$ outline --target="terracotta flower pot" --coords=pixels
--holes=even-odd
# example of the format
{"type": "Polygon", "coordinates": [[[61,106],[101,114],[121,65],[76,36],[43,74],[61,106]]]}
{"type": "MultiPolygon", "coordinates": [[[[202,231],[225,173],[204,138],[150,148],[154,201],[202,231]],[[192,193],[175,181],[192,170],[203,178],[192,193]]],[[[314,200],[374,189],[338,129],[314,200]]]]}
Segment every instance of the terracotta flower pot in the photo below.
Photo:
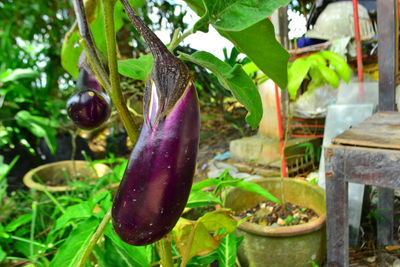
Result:
{"type": "Polygon", "coordinates": [[[24,184],[28,187],[40,191],[44,191],[46,190],[50,192],[67,191],[74,190],[75,188],[67,185],[67,179],[76,178],[80,179],[81,176],[84,179],[96,179],[112,171],[106,164],[96,164],[90,167],[90,162],[79,160],[75,161],[61,161],[42,165],[29,171],[24,175],[23,180],[24,184]]]}
{"type": "MultiPolygon", "coordinates": [[[[326,239],[325,224],[326,218],[325,195],[325,191],[319,187],[308,182],[296,180],[284,177],[283,182],[285,200],[299,206],[313,209],[320,216],[317,220],[301,225],[279,227],[263,226],[254,223],[246,222],[242,224],[238,227],[237,234],[245,237],[238,249],[238,255],[241,266],[260,267],[286,266],[293,267],[311,266],[310,263],[312,261],[320,265],[324,261],[326,254],[326,239]]],[[[251,193],[235,188],[227,193],[225,206],[236,211],[242,211],[254,206],[264,199],[251,193]]],[[[262,186],[275,196],[280,199],[282,195],[281,184],[281,178],[266,178],[251,181],[262,186]]]]}

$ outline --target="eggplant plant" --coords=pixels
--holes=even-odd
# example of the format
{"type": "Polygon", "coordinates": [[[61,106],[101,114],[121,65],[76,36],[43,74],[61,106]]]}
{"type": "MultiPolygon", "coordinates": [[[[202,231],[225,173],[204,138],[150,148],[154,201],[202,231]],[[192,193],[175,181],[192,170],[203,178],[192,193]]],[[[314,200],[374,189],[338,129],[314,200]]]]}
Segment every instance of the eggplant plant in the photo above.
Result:
{"type": "Polygon", "coordinates": [[[329,83],[335,90],[339,85],[341,79],[347,83],[350,81],[351,75],[351,70],[345,59],[336,53],[329,51],[321,51],[308,56],[299,58],[290,64],[288,68],[288,91],[291,98],[295,99],[297,95],[297,92],[305,79],[310,81],[307,86],[307,90],[312,90],[329,83]]]}
{"type": "MultiPolygon", "coordinates": [[[[272,23],[266,18],[276,9],[287,4],[289,0],[274,0],[257,3],[253,1],[187,0],[187,4],[201,17],[190,30],[182,33],[177,28],[168,47],[151,31],[135,12],[131,5],[132,0],[102,0],[100,15],[92,20],[93,6],[98,7],[94,1],[88,1],[85,7],[82,0],[73,0],[80,37],[81,50],[84,49],[89,64],[99,84],[110,97],[131,140],[135,144],[122,180],[113,202],[112,210],[107,212],[76,262],[76,266],[84,266],[86,260],[107,227],[111,217],[114,229],[121,239],[132,245],[148,245],[158,240],[159,252],[162,266],[173,266],[171,255],[171,244],[168,234],[179,220],[188,200],[195,168],[200,128],[199,106],[196,89],[193,85],[189,70],[182,60],[187,60],[206,68],[215,74],[221,84],[233,94],[248,110],[246,121],[253,128],[257,127],[262,115],[261,100],[255,85],[239,64],[231,66],[208,52],[199,51],[190,55],[181,53],[177,56],[173,51],[185,38],[199,31],[207,32],[210,25],[217,29],[220,34],[234,43],[240,52],[244,53],[270,77],[284,89],[288,77],[286,71],[288,55],[276,40],[272,23]],[[133,26],[141,33],[152,54],[144,55],[139,58],[118,61],[116,41],[116,20],[121,4],[133,26]],[[141,68],[140,78],[146,80],[146,87],[144,93],[144,121],[140,131],[127,108],[120,86],[119,74],[135,79],[140,77],[132,69],[141,68]],[[104,19],[104,34],[106,50],[102,51],[92,31],[94,20],[100,18],[104,19]]],[[[228,223],[213,225],[218,228],[204,227],[203,231],[220,233],[225,229],[220,238],[233,231],[237,223],[230,217],[229,211],[221,210],[206,216],[228,223]],[[227,230],[223,225],[230,225],[227,230]]],[[[63,57],[77,45],[69,40],[77,28],[73,28],[64,42],[63,57]]],[[[192,254],[191,250],[183,250],[181,266],[185,266],[192,254]]],[[[178,232],[184,236],[192,231],[190,227],[186,225],[178,232]]],[[[208,219],[203,219],[202,224],[209,227],[208,219]]],[[[99,104],[98,98],[94,98],[95,106],[99,104]]],[[[71,108],[70,116],[74,116],[75,111],[71,108]]],[[[98,111],[108,110],[106,106],[98,111]]],[[[78,109],[82,106],[76,101],[78,109]]]]}

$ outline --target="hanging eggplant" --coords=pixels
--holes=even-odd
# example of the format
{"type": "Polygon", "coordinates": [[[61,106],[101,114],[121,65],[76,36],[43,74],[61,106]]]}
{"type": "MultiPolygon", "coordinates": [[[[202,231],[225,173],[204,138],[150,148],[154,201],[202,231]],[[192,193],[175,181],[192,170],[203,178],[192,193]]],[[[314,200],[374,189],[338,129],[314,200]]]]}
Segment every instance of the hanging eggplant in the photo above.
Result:
{"type": "Polygon", "coordinates": [[[81,68],[76,86],[77,90],[67,101],[67,113],[70,118],[79,128],[87,130],[97,128],[106,121],[107,121],[111,113],[111,102],[109,97],[103,90],[101,86],[95,77],[90,71],[90,67],[87,65],[81,68]]]}
{"type": "Polygon", "coordinates": [[[155,34],[136,16],[126,0],[122,2],[129,17],[146,41],[154,57],[154,63],[151,75],[146,86],[144,98],[144,121],[139,138],[131,154],[128,165],[113,203],[112,214],[114,229],[121,239],[133,245],[145,245],[155,242],[170,232],[178,220],[188,200],[195,168],[200,126],[199,105],[196,91],[190,79],[188,67],[172,54],[168,50],[155,34]]]}

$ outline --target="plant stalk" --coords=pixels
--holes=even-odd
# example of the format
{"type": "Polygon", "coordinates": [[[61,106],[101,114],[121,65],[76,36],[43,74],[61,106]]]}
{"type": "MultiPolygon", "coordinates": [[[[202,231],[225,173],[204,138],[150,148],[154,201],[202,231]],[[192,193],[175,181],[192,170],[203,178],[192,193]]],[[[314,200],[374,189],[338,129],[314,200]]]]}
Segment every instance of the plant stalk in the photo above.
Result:
{"type": "Polygon", "coordinates": [[[119,78],[116,48],[115,26],[114,23],[114,9],[116,1],[114,0],[103,0],[103,8],[105,27],[106,41],[108,62],[110,75],[111,87],[112,87],[111,98],[113,102],[117,109],[121,119],[127,131],[128,135],[132,142],[136,141],[138,137],[139,131],[125,103],[120,84],[119,78]]]}
{"type": "Polygon", "coordinates": [[[89,241],[89,242],[83,253],[83,254],[79,261],[77,265],[77,267],[84,267],[87,259],[91,254],[93,249],[102,235],[106,227],[110,221],[111,219],[111,208],[110,208],[105,215],[103,219],[89,241]]]}
{"type": "Polygon", "coordinates": [[[30,233],[30,241],[31,239],[30,247],[30,256],[31,258],[34,254],[34,249],[33,245],[35,233],[35,229],[37,213],[37,202],[35,201],[33,201],[32,206],[32,217],[30,233]]]}
{"type": "Polygon", "coordinates": [[[169,240],[169,236],[167,235],[159,241],[157,243],[157,247],[161,261],[161,265],[164,267],[173,267],[174,265],[173,261],[172,252],[171,241],[169,240]]]}
{"type": "MultiPolygon", "coordinates": [[[[83,2],[82,0],[73,0],[74,8],[80,33],[82,37],[81,43],[83,46],[89,63],[99,82],[110,96],[117,109],[125,128],[132,143],[136,142],[139,131],[125,104],[119,84],[119,78],[117,70],[116,56],[115,52],[116,50],[116,46],[114,24],[114,8],[115,0],[109,3],[112,9],[110,13],[104,5],[105,26],[107,49],[109,61],[113,64],[110,68],[111,84],[108,76],[95,45],[93,37],[91,33],[85,12],[83,2]],[[110,47],[114,51],[110,61],[110,59],[110,47]],[[116,71],[116,73],[111,73],[111,69],[116,71]],[[118,85],[115,85],[116,80],[118,85]]],[[[105,4],[109,1],[105,1],[105,4]]]]}

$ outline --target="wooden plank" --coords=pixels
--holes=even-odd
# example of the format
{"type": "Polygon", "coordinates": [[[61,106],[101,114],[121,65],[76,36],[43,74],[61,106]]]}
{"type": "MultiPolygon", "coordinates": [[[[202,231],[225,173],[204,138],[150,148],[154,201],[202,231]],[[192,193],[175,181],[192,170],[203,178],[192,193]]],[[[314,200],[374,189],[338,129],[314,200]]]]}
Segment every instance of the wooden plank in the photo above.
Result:
{"type": "Polygon", "coordinates": [[[344,165],[343,152],[327,148],[325,151],[326,186],[327,220],[327,266],[338,266],[336,267],[348,266],[349,262],[349,257],[348,253],[349,243],[348,211],[348,184],[345,180],[344,171],[344,165]]]}
{"type": "Polygon", "coordinates": [[[391,111],[395,110],[395,98],[396,76],[398,68],[398,30],[397,7],[397,0],[377,0],[377,10],[378,32],[379,37],[378,40],[378,54],[379,76],[379,111],[391,111]]]}
{"type": "Polygon", "coordinates": [[[330,149],[335,154],[339,153],[344,161],[344,166],[343,170],[346,182],[351,182],[363,184],[367,184],[380,187],[391,188],[400,188],[400,151],[395,150],[377,149],[361,147],[355,147],[339,145],[330,145],[325,149],[330,149]]]}
{"type": "Polygon", "coordinates": [[[381,112],[375,114],[364,122],[344,132],[331,141],[335,144],[344,144],[356,146],[397,149],[400,149],[400,113],[396,112],[381,112]]]}

